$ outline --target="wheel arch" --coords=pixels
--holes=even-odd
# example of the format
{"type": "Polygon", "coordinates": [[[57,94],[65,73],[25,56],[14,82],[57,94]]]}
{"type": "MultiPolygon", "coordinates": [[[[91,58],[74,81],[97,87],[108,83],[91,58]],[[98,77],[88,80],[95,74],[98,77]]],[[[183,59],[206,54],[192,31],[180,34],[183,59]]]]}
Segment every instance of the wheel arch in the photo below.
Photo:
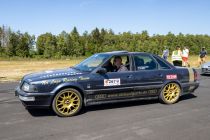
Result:
{"type": "Polygon", "coordinates": [[[86,105],[86,98],[84,89],[79,85],[70,83],[64,83],[60,85],[59,85],[51,92],[53,95],[53,97],[51,103],[52,104],[54,98],[60,91],[68,88],[72,88],[75,89],[81,93],[79,94],[81,94],[84,105],[86,105]]]}
{"type": "Polygon", "coordinates": [[[159,94],[160,95],[163,89],[166,85],[170,83],[174,83],[178,84],[181,90],[181,94],[182,96],[183,88],[181,84],[178,80],[172,80],[170,81],[166,81],[161,88],[159,94]]]}

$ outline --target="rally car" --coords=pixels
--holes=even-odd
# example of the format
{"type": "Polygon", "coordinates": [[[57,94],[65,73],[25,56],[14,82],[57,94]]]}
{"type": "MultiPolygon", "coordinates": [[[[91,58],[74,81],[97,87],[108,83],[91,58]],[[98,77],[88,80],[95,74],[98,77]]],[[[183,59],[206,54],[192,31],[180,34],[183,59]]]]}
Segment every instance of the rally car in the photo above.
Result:
{"type": "Polygon", "coordinates": [[[28,109],[36,107],[43,108],[45,107],[52,108],[57,115],[66,117],[78,114],[82,107],[92,105],[107,103],[130,101],[145,99],[159,98],[161,102],[168,104],[172,104],[177,102],[180,96],[194,92],[198,88],[199,84],[197,77],[197,73],[194,69],[190,68],[175,67],[165,60],[156,55],[148,53],[140,52],[114,51],[115,52],[98,53],[86,59],[73,67],[57,70],[50,70],[38,73],[35,73],[24,76],[21,81],[15,92],[23,104],[28,109]],[[119,68],[122,70],[116,69],[116,63],[115,65],[116,57],[121,64],[119,68]]]}

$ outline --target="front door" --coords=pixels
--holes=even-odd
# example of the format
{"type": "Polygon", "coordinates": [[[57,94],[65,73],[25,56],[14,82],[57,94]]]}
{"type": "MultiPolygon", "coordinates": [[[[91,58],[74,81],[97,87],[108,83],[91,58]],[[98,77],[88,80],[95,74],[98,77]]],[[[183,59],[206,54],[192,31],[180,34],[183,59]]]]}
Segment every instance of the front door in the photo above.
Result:
{"type": "Polygon", "coordinates": [[[104,74],[95,73],[91,75],[91,79],[90,88],[91,89],[87,90],[87,94],[89,99],[102,100],[116,99],[123,98],[127,98],[126,93],[131,92],[134,90],[133,85],[131,84],[134,78],[133,71],[131,71],[130,58],[130,56],[128,55],[121,55],[123,56],[117,56],[118,57],[122,60],[122,67],[121,71],[120,68],[116,69],[115,62],[115,60],[113,60],[117,57],[115,56],[112,58],[103,66],[101,67],[107,68],[108,72],[104,74]],[[109,64],[108,66],[106,65],[109,64]]]}

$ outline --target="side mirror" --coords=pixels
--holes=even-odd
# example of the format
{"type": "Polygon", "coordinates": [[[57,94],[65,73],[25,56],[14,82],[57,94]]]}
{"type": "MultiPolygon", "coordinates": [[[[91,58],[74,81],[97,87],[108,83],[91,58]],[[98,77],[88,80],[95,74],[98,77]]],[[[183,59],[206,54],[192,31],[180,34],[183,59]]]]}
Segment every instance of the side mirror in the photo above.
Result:
{"type": "Polygon", "coordinates": [[[96,71],[98,72],[96,73],[103,74],[107,73],[107,70],[104,68],[100,68],[96,71]]]}

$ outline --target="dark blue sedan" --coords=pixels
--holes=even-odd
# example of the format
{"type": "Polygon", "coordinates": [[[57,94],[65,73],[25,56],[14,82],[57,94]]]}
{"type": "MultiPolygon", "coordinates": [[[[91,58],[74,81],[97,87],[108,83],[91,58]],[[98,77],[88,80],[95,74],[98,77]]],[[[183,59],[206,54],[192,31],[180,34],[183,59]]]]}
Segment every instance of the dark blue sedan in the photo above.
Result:
{"type": "Polygon", "coordinates": [[[38,73],[35,73],[24,76],[15,92],[16,94],[27,109],[34,108],[52,108],[57,115],[66,117],[75,115],[80,111],[82,107],[92,105],[98,104],[119,102],[159,98],[162,103],[169,104],[176,103],[182,95],[191,93],[198,88],[199,84],[197,77],[197,73],[194,69],[190,68],[175,67],[168,62],[156,55],[147,53],[139,52],[115,51],[114,52],[100,53],[94,55],[86,59],[76,66],[59,70],[51,70],[38,73]]]}

